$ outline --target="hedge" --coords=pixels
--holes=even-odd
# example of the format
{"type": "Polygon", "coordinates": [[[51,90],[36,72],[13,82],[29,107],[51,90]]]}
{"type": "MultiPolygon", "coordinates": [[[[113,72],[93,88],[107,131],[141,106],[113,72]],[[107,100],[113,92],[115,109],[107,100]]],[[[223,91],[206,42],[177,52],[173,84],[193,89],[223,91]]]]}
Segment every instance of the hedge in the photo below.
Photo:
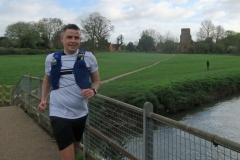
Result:
{"type": "Polygon", "coordinates": [[[152,103],[154,107],[154,112],[162,114],[169,113],[175,113],[205,104],[225,97],[234,94],[239,93],[240,89],[240,74],[231,74],[224,77],[209,77],[204,79],[192,80],[184,80],[180,82],[175,82],[165,86],[158,85],[153,88],[144,91],[140,91],[136,94],[125,95],[124,101],[133,105],[138,106],[143,106],[144,102],[148,101],[152,103]]]}
{"type": "Polygon", "coordinates": [[[31,55],[44,54],[48,54],[56,51],[59,49],[38,49],[22,48],[23,49],[15,48],[0,48],[0,55],[31,55]]]}

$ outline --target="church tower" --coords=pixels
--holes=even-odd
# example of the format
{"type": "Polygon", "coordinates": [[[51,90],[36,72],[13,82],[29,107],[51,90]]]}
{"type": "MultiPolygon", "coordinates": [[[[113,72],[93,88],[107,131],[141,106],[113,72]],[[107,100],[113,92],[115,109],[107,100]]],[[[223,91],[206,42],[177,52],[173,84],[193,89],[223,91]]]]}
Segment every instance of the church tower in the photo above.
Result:
{"type": "Polygon", "coordinates": [[[179,50],[181,52],[188,52],[188,48],[192,45],[193,45],[192,36],[191,38],[190,29],[188,28],[182,28],[181,31],[180,39],[179,50]]]}

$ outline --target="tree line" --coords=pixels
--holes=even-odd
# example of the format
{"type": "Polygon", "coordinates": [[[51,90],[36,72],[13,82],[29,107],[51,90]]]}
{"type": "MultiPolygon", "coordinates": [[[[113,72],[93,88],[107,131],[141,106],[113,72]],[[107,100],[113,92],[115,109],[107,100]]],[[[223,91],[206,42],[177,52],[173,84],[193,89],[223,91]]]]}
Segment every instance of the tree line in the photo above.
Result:
{"type": "Polygon", "coordinates": [[[220,25],[215,26],[212,22],[211,20],[203,20],[205,21],[201,22],[201,27],[200,27],[198,32],[197,33],[197,43],[189,48],[189,52],[208,53],[240,53],[240,33],[230,30],[225,31],[224,27],[220,25]]]}
{"type": "MultiPolygon", "coordinates": [[[[66,24],[63,24],[63,21],[59,18],[43,18],[36,22],[25,22],[21,21],[13,23],[7,26],[5,32],[4,37],[0,37],[0,47],[11,48],[9,47],[18,48],[48,49],[55,48],[53,49],[63,48],[59,37],[61,33],[62,29],[66,24]]],[[[101,48],[101,45],[108,49],[109,45],[107,40],[110,36],[110,32],[114,30],[114,26],[111,23],[111,21],[102,16],[98,12],[94,12],[80,22],[83,42],[82,44],[85,48],[89,48],[94,51],[97,48],[101,48]]]]}
{"type": "MultiPolygon", "coordinates": [[[[50,49],[61,49],[62,45],[59,37],[64,26],[63,21],[58,18],[43,18],[36,22],[27,22],[19,21],[7,26],[5,32],[4,37],[0,37],[0,47],[10,48],[9,47],[17,48],[50,49]]],[[[236,53],[240,52],[240,34],[234,31],[228,30],[227,31],[220,25],[215,26],[210,20],[204,20],[201,24],[196,36],[197,36],[196,42],[193,41],[191,46],[188,47],[188,52],[195,53],[223,53],[227,52],[236,53]]],[[[173,53],[179,51],[179,39],[173,36],[169,30],[163,35],[159,32],[153,29],[145,29],[140,34],[140,38],[138,41],[126,43],[123,42],[124,37],[121,33],[116,39],[115,47],[121,46],[122,50],[135,51],[143,51],[147,52],[152,51],[160,51],[164,53],[173,53]]],[[[111,23],[111,21],[104,17],[99,12],[95,12],[90,14],[87,18],[80,21],[80,26],[82,34],[82,42],[81,47],[87,50],[108,50],[110,42],[108,40],[110,36],[110,32],[114,31],[114,27],[111,23]]]]}
{"type": "MultiPolygon", "coordinates": [[[[190,40],[189,41],[190,46],[188,46],[187,51],[189,53],[240,53],[240,33],[230,30],[225,31],[225,29],[220,25],[215,26],[211,20],[204,20],[201,24],[196,36],[196,41],[190,40]]],[[[160,51],[164,53],[174,53],[179,52],[179,42],[178,38],[172,36],[171,32],[169,31],[166,32],[165,35],[161,35],[160,33],[155,30],[151,29],[146,29],[140,34],[140,38],[138,42],[132,43],[134,42],[130,42],[126,45],[122,47],[130,51],[138,51],[136,50],[145,51],[160,51]]]]}

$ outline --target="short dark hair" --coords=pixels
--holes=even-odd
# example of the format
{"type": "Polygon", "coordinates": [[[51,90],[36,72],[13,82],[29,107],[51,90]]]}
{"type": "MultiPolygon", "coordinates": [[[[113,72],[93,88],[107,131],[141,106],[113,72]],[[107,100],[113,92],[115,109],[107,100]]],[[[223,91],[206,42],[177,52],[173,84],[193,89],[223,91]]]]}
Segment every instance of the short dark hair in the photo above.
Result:
{"type": "Polygon", "coordinates": [[[75,24],[68,24],[64,26],[62,30],[62,34],[63,33],[68,29],[72,29],[81,31],[80,30],[80,28],[75,24]]]}

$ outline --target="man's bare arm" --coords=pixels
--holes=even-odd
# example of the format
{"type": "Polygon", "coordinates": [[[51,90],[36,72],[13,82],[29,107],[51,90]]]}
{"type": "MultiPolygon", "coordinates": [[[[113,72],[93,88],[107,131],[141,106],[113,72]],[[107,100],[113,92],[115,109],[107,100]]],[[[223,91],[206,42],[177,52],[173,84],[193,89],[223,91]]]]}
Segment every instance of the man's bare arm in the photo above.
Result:
{"type": "Polygon", "coordinates": [[[50,93],[51,86],[50,83],[50,77],[47,75],[46,74],[43,80],[42,87],[42,95],[40,104],[38,106],[39,111],[44,112],[47,106],[47,99],[50,93]]]}
{"type": "Polygon", "coordinates": [[[91,89],[96,89],[96,90],[98,89],[100,85],[100,80],[99,73],[100,72],[96,71],[92,73],[91,74],[91,80],[92,84],[90,89],[83,89],[82,88],[81,93],[84,97],[89,98],[93,97],[95,94],[93,90],[91,89]]]}
{"type": "Polygon", "coordinates": [[[99,73],[100,72],[96,71],[92,73],[91,74],[91,79],[92,83],[91,88],[98,89],[100,85],[100,80],[99,73]]]}

